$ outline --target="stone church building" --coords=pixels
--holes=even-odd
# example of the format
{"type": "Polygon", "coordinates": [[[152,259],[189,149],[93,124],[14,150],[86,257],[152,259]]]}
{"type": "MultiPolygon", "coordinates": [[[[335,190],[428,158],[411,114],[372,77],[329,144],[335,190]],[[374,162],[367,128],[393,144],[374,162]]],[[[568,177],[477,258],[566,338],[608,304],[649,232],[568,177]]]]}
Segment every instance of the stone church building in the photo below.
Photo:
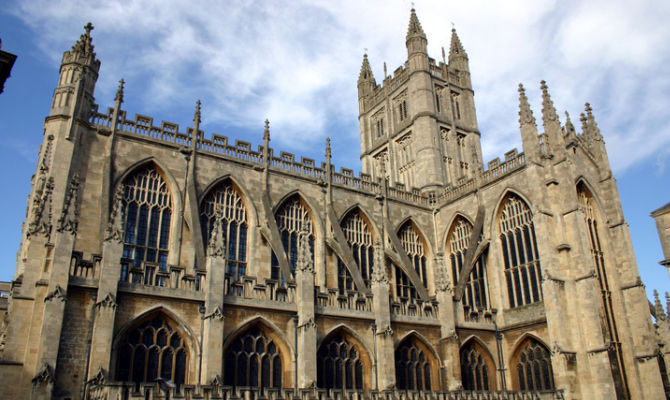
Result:
{"type": "Polygon", "coordinates": [[[334,169],[327,141],[323,163],[272,149],[267,121],[262,146],[200,131],[200,103],[188,128],[142,115],[129,116],[123,108],[123,80],[112,108],[99,108],[93,96],[100,65],[93,48],[90,23],[72,49],[64,53],[32,185],[2,339],[0,358],[0,398],[9,399],[485,399],[666,399],[667,370],[655,331],[603,139],[588,103],[578,133],[568,115],[562,125],[543,81],[541,124],[536,121],[523,88],[519,86],[519,124],[524,151],[510,150],[503,160],[483,161],[467,53],[454,30],[447,56],[440,63],[427,55],[427,38],[413,9],[406,38],[407,61],[378,83],[365,55],[358,80],[362,171],[357,178],[349,168],[334,169]]]}

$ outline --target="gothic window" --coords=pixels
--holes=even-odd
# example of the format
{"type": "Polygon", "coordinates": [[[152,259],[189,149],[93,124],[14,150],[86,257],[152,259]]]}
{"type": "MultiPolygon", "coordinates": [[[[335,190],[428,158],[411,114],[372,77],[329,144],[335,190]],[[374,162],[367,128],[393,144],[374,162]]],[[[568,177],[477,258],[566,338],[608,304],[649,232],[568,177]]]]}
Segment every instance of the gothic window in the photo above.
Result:
{"type": "Polygon", "coordinates": [[[463,388],[467,390],[486,391],[491,390],[495,390],[495,365],[487,350],[475,340],[470,340],[461,348],[460,353],[461,372],[462,378],[463,388]]]}
{"type": "Polygon", "coordinates": [[[338,272],[338,294],[343,295],[350,291],[354,290],[354,285],[353,278],[350,273],[344,262],[343,263],[339,257],[337,258],[338,272]]]}
{"type": "MultiPolygon", "coordinates": [[[[353,253],[353,257],[360,271],[366,286],[369,286],[369,282],[372,274],[374,256],[373,241],[368,222],[360,210],[355,210],[347,215],[341,224],[342,229],[349,245],[353,253]]],[[[339,287],[342,294],[342,286],[339,286],[340,279],[338,279],[338,287],[339,287]]],[[[340,269],[339,265],[342,264],[338,259],[338,270],[340,269]]],[[[346,266],[342,266],[346,271],[346,266]]],[[[345,274],[350,274],[347,270],[345,274]]],[[[338,273],[339,276],[343,275],[338,273]]]]}
{"type": "Polygon", "coordinates": [[[137,384],[144,382],[152,382],[159,377],[173,381],[177,386],[185,383],[188,365],[188,349],[183,338],[170,322],[159,316],[155,317],[142,323],[137,327],[129,331],[125,337],[120,341],[117,359],[117,381],[131,381],[137,384]]]}
{"type": "Polygon", "coordinates": [[[380,118],[376,120],[376,131],[377,137],[380,137],[384,135],[384,119],[380,117],[380,118]]]}
{"type": "Polygon", "coordinates": [[[227,250],[227,273],[234,282],[246,274],[247,261],[246,257],[247,247],[247,215],[245,207],[239,192],[234,188],[230,181],[224,181],[209,192],[202,202],[200,218],[203,238],[203,243],[207,246],[217,218],[217,208],[221,214],[223,232],[227,250]]]}
{"type": "Polygon", "coordinates": [[[617,325],[614,315],[610,290],[605,263],[605,255],[601,244],[598,223],[598,210],[592,195],[584,185],[580,183],[577,188],[577,192],[579,200],[580,206],[584,214],[586,226],[588,231],[590,248],[593,259],[600,288],[603,311],[600,323],[606,340],[612,344],[608,349],[608,355],[616,392],[620,398],[625,398],[627,390],[621,345],[618,334],[617,325]]]}
{"type": "Polygon", "coordinates": [[[461,118],[461,112],[460,107],[459,94],[455,92],[451,92],[451,101],[452,109],[454,116],[455,119],[460,120],[461,118]]]}
{"type": "Polygon", "coordinates": [[[399,119],[400,121],[404,121],[408,117],[407,108],[407,101],[403,99],[398,102],[398,111],[399,119]]]}
{"type": "Polygon", "coordinates": [[[274,388],[280,388],[282,384],[282,362],[279,349],[273,340],[257,326],[253,326],[231,343],[225,355],[225,385],[238,386],[274,388]]]}
{"type": "Polygon", "coordinates": [[[154,266],[158,265],[159,271],[167,271],[168,248],[172,202],[165,180],[152,165],[147,165],[126,178],[123,183],[124,187],[125,231],[123,257],[130,260],[135,268],[141,268],[143,263],[147,263],[144,276],[144,284],[161,285],[162,281],[159,275],[154,276],[154,266]]]}
{"type": "Polygon", "coordinates": [[[319,388],[334,389],[363,389],[363,365],[359,351],[349,339],[340,333],[337,333],[319,346],[317,354],[317,385],[319,388]]]}
{"type": "Polygon", "coordinates": [[[399,237],[403,247],[411,261],[414,268],[417,274],[425,286],[427,286],[426,263],[426,257],[424,249],[424,241],[410,220],[399,229],[399,237]]]}
{"type": "Polygon", "coordinates": [[[510,194],[505,199],[502,206],[499,221],[500,237],[505,268],[505,275],[508,292],[509,303],[512,308],[540,301],[542,300],[541,279],[541,270],[533,222],[533,216],[527,204],[517,196],[510,194]]]}
{"type": "Polygon", "coordinates": [[[436,110],[439,114],[441,112],[440,95],[438,91],[435,95],[436,110]]]}
{"type": "Polygon", "coordinates": [[[398,347],[395,353],[396,367],[396,384],[399,390],[431,390],[431,367],[425,351],[413,340],[408,338],[403,341],[398,347]]]}
{"type": "Polygon", "coordinates": [[[518,384],[518,390],[532,391],[539,390],[549,390],[554,389],[554,384],[553,373],[551,363],[551,354],[548,349],[535,339],[527,338],[520,346],[516,353],[516,356],[511,364],[512,371],[515,380],[518,384]]]}
{"type": "Polygon", "coordinates": [[[412,283],[409,278],[401,268],[395,266],[393,269],[394,276],[393,277],[395,283],[396,291],[396,298],[402,302],[406,302],[408,301],[413,302],[417,297],[416,289],[412,283]]]}
{"type": "MultiPolygon", "coordinates": [[[[475,265],[466,282],[463,300],[463,306],[473,310],[488,309],[488,287],[486,273],[486,262],[488,255],[488,250],[484,250],[475,261],[475,265]]],[[[458,283],[463,266],[465,256],[469,243],[472,230],[472,225],[464,218],[459,216],[455,221],[448,236],[447,243],[450,250],[450,259],[452,270],[453,284],[455,288],[458,283]]]]}
{"type": "MultiPolygon", "coordinates": [[[[312,255],[314,255],[314,236],[313,225],[307,208],[299,196],[296,195],[287,200],[277,211],[275,216],[284,249],[288,258],[288,262],[292,272],[296,269],[298,254],[298,247],[299,235],[304,225],[309,233],[309,243],[312,255]]],[[[273,251],[271,263],[271,278],[275,280],[280,280],[283,284],[285,277],[281,273],[278,260],[273,251]]]]}

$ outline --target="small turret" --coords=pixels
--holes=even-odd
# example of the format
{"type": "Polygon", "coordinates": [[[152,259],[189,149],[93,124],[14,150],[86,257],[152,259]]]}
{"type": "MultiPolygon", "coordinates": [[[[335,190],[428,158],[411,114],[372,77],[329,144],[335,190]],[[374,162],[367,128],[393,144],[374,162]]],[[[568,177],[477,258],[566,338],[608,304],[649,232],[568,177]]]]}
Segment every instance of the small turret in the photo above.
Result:
{"type": "Polygon", "coordinates": [[[358,80],[358,92],[359,100],[368,95],[371,94],[376,86],[376,82],[371,68],[369,63],[367,54],[364,54],[360,72],[358,80]]]}
{"type": "Polygon", "coordinates": [[[467,88],[472,88],[469,67],[469,60],[466,52],[454,27],[452,29],[452,33],[448,61],[449,68],[455,71],[459,76],[462,85],[467,88]]]}
{"type": "Polygon", "coordinates": [[[49,115],[73,115],[85,119],[94,102],[93,95],[101,62],[96,57],[90,32],[95,28],[90,22],[84,27],[85,32],[73,46],[71,51],[64,52],[61,64],[59,81],[53,97],[52,109],[49,115]]]}
{"type": "Polygon", "coordinates": [[[406,45],[409,57],[416,53],[427,54],[427,39],[413,7],[411,11],[407,35],[406,36],[406,45]]]}
{"type": "Polygon", "coordinates": [[[565,143],[562,131],[556,110],[550,96],[546,82],[542,79],[541,83],[542,99],[542,114],[544,130],[549,143],[547,150],[556,155],[561,154],[565,148],[565,143]]]}
{"type": "Polygon", "coordinates": [[[536,122],[529,104],[523,85],[519,84],[518,90],[519,94],[519,121],[523,148],[527,159],[531,160],[535,160],[539,159],[540,153],[537,127],[536,122]]]}

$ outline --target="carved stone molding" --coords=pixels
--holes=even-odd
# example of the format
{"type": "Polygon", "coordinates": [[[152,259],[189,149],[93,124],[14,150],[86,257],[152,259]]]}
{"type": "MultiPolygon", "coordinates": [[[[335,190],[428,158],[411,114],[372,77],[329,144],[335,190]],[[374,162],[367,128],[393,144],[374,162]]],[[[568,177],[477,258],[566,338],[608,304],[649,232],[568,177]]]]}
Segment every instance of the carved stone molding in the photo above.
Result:
{"type": "Polygon", "coordinates": [[[210,257],[216,257],[225,259],[227,255],[227,248],[223,230],[223,205],[217,205],[215,211],[215,219],[208,243],[207,254],[210,257]]]}
{"type": "Polygon", "coordinates": [[[124,235],[124,229],[123,225],[124,221],[123,209],[124,189],[124,185],[118,185],[114,193],[113,206],[105,236],[105,240],[119,243],[123,243],[124,235]]]}
{"type": "Polygon", "coordinates": [[[101,309],[108,309],[112,310],[116,309],[117,305],[118,305],[115,300],[113,295],[109,292],[103,299],[95,304],[96,308],[101,309]]]}
{"type": "Polygon", "coordinates": [[[79,210],[78,209],[78,201],[80,185],[79,175],[75,173],[70,182],[66,195],[64,204],[61,215],[58,222],[58,226],[57,230],[60,232],[68,232],[72,234],[76,233],[78,225],[79,210]]]}
{"type": "Polygon", "coordinates": [[[51,196],[54,186],[54,181],[53,177],[49,177],[44,186],[44,189],[39,194],[36,190],[33,201],[33,205],[31,217],[28,229],[28,235],[44,234],[47,238],[50,236],[52,227],[51,220],[52,215],[51,196]]]}
{"type": "Polygon", "coordinates": [[[371,275],[372,283],[378,285],[389,285],[389,281],[386,272],[384,257],[381,240],[377,239],[374,244],[374,258],[373,271],[371,275]]]}
{"type": "Polygon", "coordinates": [[[299,234],[298,249],[298,255],[296,269],[302,272],[314,273],[314,261],[310,247],[309,242],[309,232],[307,228],[306,224],[302,224],[302,228],[299,234]]]}
{"type": "Polygon", "coordinates": [[[63,289],[58,285],[56,285],[55,289],[51,292],[45,297],[44,301],[47,302],[58,300],[62,301],[63,303],[66,299],[66,293],[64,289],[63,289]]]}
{"type": "Polygon", "coordinates": [[[213,311],[203,317],[203,319],[207,320],[210,319],[214,319],[219,321],[223,321],[225,318],[222,308],[218,304],[213,311]]]}
{"type": "Polygon", "coordinates": [[[448,292],[452,289],[450,280],[447,271],[445,264],[444,253],[439,253],[436,257],[437,268],[435,280],[435,286],[437,291],[444,292],[448,292]]]}

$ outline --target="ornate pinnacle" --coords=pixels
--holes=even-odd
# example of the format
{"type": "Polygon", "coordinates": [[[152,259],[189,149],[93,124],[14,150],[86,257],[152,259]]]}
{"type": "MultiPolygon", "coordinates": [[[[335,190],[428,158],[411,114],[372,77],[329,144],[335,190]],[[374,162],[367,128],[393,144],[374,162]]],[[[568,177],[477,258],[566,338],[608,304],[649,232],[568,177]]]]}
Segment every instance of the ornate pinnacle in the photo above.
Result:
{"type": "Polygon", "coordinates": [[[125,82],[123,78],[119,81],[119,85],[116,93],[115,100],[116,102],[120,104],[123,103],[124,92],[124,88],[125,82]]]}
{"type": "Polygon", "coordinates": [[[414,8],[412,8],[411,11],[409,25],[407,34],[406,39],[416,36],[426,38],[425,34],[419,21],[414,8]]]}
{"type": "Polygon", "coordinates": [[[452,34],[451,38],[449,58],[452,58],[456,56],[463,56],[467,58],[467,54],[464,48],[456,31],[455,27],[452,27],[452,34]]]}
{"type": "Polygon", "coordinates": [[[575,128],[571,121],[569,114],[566,110],[565,112],[566,118],[565,128],[566,127],[567,134],[570,136],[576,136],[576,133],[575,128]]]}
{"type": "Polygon", "coordinates": [[[268,119],[265,120],[264,134],[263,136],[264,142],[269,142],[270,140],[270,130],[269,125],[270,123],[268,119]]]}
{"type": "Polygon", "coordinates": [[[543,122],[545,126],[550,122],[558,121],[557,113],[548,91],[548,88],[545,81],[543,80],[541,81],[542,99],[542,110],[543,122]]]}
{"type": "Polygon", "coordinates": [[[195,125],[199,126],[199,125],[201,122],[201,101],[198,99],[196,102],[196,107],[193,120],[195,125]]]}
{"type": "Polygon", "coordinates": [[[580,119],[582,127],[582,134],[586,135],[589,129],[588,128],[587,118],[585,114],[584,113],[580,113],[580,119]]]}
{"type": "Polygon", "coordinates": [[[670,316],[670,294],[667,292],[665,292],[666,303],[666,307],[668,316],[670,316]]]}
{"type": "Polygon", "coordinates": [[[656,315],[656,318],[665,319],[666,315],[665,316],[665,311],[660,301],[658,292],[655,288],[653,292],[654,300],[654,307],[656,315]]]}
{"type": "Polygon", "coordinates": [[[80,36],[80,38],[75,44],[71,50],[75,53],[79,53],[85,56],[96,55],[93,51],[92,39],[90,34],[94,27],[90,21],[84,27],[86,32],[80,36]]]}
{"type": "Polygon", "coordinates": [[[325,156],[328,164],[330,165],[331,155],[331,150],[330,137],[327,137],[326,140],[326,145],[325,156]]]}
{"type": "Polygon", "coordinates": [[[367,81],[375,81],[373,73],[369,63],[368,58],[367,51],[365,54],[364,52],[363,60],[360,71],[359,76],[358,82],[367,81]]]}
{"type": "Polygon", "coordinates": [[[527,125],[536,125],[536,122],[529,104],[528,99],[525,93],[525,90],[521,82],[518,89],[519,95],[519,120],[520,126],[527,125]]]}
{"type": "Polygon", "coordinates": [[[593,115],[592,110],[590,103],[586,102],[585,105],[586,117],[587,123],[590,129],[590,133],[594,135],[595,137],[600,138],[601,136],[599,128],[597,124],[593,115]]]}

